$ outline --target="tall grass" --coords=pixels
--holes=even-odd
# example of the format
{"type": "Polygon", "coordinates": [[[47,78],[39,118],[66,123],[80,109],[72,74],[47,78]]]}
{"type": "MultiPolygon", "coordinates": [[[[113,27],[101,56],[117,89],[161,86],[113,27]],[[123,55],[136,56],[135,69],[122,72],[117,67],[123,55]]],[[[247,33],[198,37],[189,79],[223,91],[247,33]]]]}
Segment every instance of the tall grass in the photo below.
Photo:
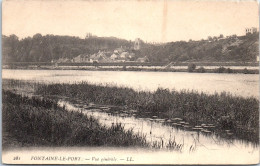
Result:
{"type": "Polygon", "coordinates": [[[40,99],[35,97],[31,98],[21,96],[8,91],[3,90],[3,107],[2,111],[3,121],[3,133],[8,133],[12,139],[4,138],[5,141],[2,147],[7,147],[11,144],[13,144],[13,138],[23,146],[30,145],[41,146],[117,146],[148,146],[148,145],[144,136],[135,135],[132,130],[124,130],[124,127],[120,124],[112,125],[114,126],[108,128],[99,124],[97,120],[77,112],[69,112],[63,108],[58,107],[57,102],[44,98],[40,99]]]}
{"type": "Polygon", "coordinates": [[[178,91],[159,88],[156,92],[137,92],[132,89],[128,88],[113,87],[97,85],[91,85],[85,82],[78,84],[53,84],[47,85],[41,84],[37,85],[36,93],[42,95],[56,95],[65,96],[74,99],[79,99],[87,103],[92,102],[103,104],[107,104],[124,106],[132,109],[136,109],[140,115],[146,112],[150,112],[160,118],[173,118],[178,117],[192,124],[212,123],[216,125],[219,130],[223,130],[232,129],[237,137],[251,141],[258,142],[259,127],[259,123],[258,119],[259,115],[258,108],[259,110],[259,101],[254,98],[248,98],[238,97],[225,93],[211,95],[192,91],[178,91]]]}

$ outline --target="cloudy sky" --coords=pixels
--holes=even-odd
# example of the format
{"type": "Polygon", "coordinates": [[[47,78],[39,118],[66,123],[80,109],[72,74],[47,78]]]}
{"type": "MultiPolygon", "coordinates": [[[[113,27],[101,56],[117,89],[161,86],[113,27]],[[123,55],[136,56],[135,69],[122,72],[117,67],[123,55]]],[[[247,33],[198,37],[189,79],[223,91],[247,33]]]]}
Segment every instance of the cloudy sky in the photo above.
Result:
{"type": "Polygon", "coordinates": [[[44,35],[49,34],[78,36],[82,38],[89,32],[98,36],[112,36],[122,38],[129,40],[133,40],[138,37],[149,42],[166,42],[192,39],[197,40],[211,36],[216,36],[223,34],[224,36],[234,34],[243,35],[246,27],[258,27],[258,5],[257,1],[210,1],[186,0],[182,1],[178,0],[170,0],[166,1],[160,0],[149,1],[145,0],[131,1],[112,1],[60,0],[5,0],[2,6],[3,10],[2,15],[2,33],[5,35],[16,34],[20,39],[28,36],[32,36],[37,33],[44,35]]]}

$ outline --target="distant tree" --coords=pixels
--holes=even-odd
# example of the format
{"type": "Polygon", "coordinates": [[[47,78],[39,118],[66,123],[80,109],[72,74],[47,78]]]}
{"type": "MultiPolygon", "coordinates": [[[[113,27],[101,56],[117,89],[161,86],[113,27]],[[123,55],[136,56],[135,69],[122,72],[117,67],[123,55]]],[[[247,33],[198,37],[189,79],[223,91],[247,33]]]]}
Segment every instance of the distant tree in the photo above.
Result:
{"type": "Polygon", "coordinates": [[[189,60],[189,56],[186,54],[181,55],[178,59],[180,61],[185,61],[189,60]]]}
{"type": "MultiPolygon", "coordinates": [[[[259,41],[259,33],[238,37],[241,43],[239,45],[231,44],[237,40],[237,36],[234,35],[229,38],[223,38],[223,41],[210,43],[205,40],[190,42],[181,41],[158,44],[143,43],[143,47],[139,50],[132,50],[134,43],[127,40],[118,39],[113,37],[93,37],[85,39],[81,39],[77,37],[67,36],[61,36],[49,35],[43,36],[39,33],[31,37],[20,39],[15,35],[6,36],[2,35],[2,54],[3,62],[25,62],[34,61],[51,62],[52,60],[56,60],[60,58],[64,58],[71,59],[81,54],[86,54],[91,55],[98,52],[100,50],[110,52],[108,56],[112,54],[114,50],[122,46],[127,51],[130,53],[134,53],[136,55],[130,60],[135,60],[141,57],[147,56],[150,62],[157,62],[184,61],[190,60],[197,61],[234,61],[238,62],[251,61],[256,61],[256,57],[259,53],[258,43],[259,41]],[[222,52],[224,47],[226,51],[222,52]]],[[[208,36],[209,41],[213,41],[214,37],[208,36]]],[[[224,36],[221,34],[218,38],[224,36]]]]}
{"type": "Polygon", "coordinates": [[[208,36],[208,40],[211,41],[213,41],[213,38],[210,36],[208,36]]]}
{"type": "Polygon", "coordinates": [[[62,57],[62,49],[60,45],[56,45],[53,49],[54,59],[58,59],[62,57]]]}
{"type": "Polygon", "coordinates": [[[244,74],[248,74],[249,72],[250,71],[246,68],[244,68],[243,71],[244,74]]]}
{"type": "Polygon", "coordinates": [[[223,34],[220,34],[219,39],[224,38],[223,34]]]}
{"type": "Polygon", "coordinates": [[[189,65],[188,63],[188,72],[192,72],[196,69],[196,65],[194,63],[190,63],[189,65]]]}
{"type": "Polygon", "coordinates": [[[19,42],[19,38],[15,35],[14,34],[10,35],[8,39],[10,40],[7,41],[10,48],[10,53],[9,51],[8,58],[12,61],[17,61],[18,59],[18,54],[17,50],[19,42]]]}
{"type": "Polygon", "coordinates": [[[93,61],[93,65],[97,68],[98,66],[98,62],[97,61],[93,61]]]}
{"type": "Polygon", "coordinates": [[[42,35],[39,33],[38,33],[34,35],[33,38],[35,40],[41,40],[42,39],[42,35]]]}
{"type": "Polygon", "coordinates": [[[12,41],[18,41],[20,39],[14,34],[13,34],[9,36],[9,40],[12,41]]]}
{"type": "Polygon", "coordinates": [[[197,71],[200,73],[205,73],[205,71],[206,71],[204,67],[201,66],[200,69],[199,67],[197,71]]]}
{"type": "Polygon", "coordinates": [[[24,39],[19,42],[20,44],[19,50],[18,48],[20,54],[20,58],[19,61],[23,62],[27,62],[29,61],[28,57],[32,49],[33,45],[32,38],[30,37],[28,37],[24,39]]]}
{"type": "Polygon", "coordinates": [[[225,67],[221,66],[219,68],[215,69],[215,72],[220,73],[224,73],[226,69],[225,67]]]}

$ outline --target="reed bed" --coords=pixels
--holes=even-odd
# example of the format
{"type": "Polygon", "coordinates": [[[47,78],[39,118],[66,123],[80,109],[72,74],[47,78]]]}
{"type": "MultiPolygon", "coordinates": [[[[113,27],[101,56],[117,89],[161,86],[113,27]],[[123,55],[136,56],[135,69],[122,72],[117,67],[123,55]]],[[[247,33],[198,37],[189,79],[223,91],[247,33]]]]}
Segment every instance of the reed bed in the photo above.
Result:
{"type": "MultiPolygon", "coordinates": [[[[151,147],[155,149],[161,149],[165,148],[170,151],[184,152],[183,151],[184,147],[184,143],[178,143],[175,141],[175,137],[174,139],[171,139],[166,142],[162,141],[164,140],[162,138],[161,141],[154,141],[151,143],[151,147]]],[[[189,152],[191,152],[192,147],[193,149],[197,148],[192,146],[194,145],[191,145],[189,149],[189,152]]]]}
{"type": "Polygon", "coordinates": [[[194,125],[198,125],[203,123],[214,124],[219,131],[230,130],[234,131],[234,135],[239,138],[255,142],[258,142],[259,126],[259,100],[255,98],[245,98],[231,95],[224,92],[220,94],[211,94],[199,93],[195,91],[189,91],[185,90],[179,91],[159,88],[154,92],[137,92],[130,88],[110,86],[94,85],[88,84],[86,81],[78,84],[38,84],[36,90],[36,94],[43,95],[56,95],[69,97],[71,99],[79,99],[87,104],[91,102],[99,104],[103,104],[123,106],[129,109],[133,109],[137,110],[139,114],[148,115],[145,113],[152,113],[148,116],[155,115],[159,118],[164,118],[168,119],[175,118],[180,118],[194,125]]]}
{"type": "Polygon", "coordinates": [[[20,146],[125,146],[130,146],[149,147],[144,136],[134,134],[132,130],[125,130],[121,124],[116,124],[108,128],[99,124],[97,120],[91,117],[89,117],[78,112],[70,112],[62,108],[58,107],[57,102],[49,99],[32,97],[32,98],[27,97],[15,94],[9,91],[3,90],[2,96],[3,102],[2,113],[3,133],[3,148],[8,147],[18,142],[20,146]],[[10,137],[5,138],[6,134],[10,137]]]}
{"type": "Polygon", "coordinates": [[[17,80],[3,80],[3,89],[13,89],[26,87],[30,87],[34,89],[34,93],[43,96],[54,96],[67,97],[71,100],[80,101],[86,104],[93,102],[97,104],[102,104],[122,106],[128,110],[136,110],[138,116],[150,118],[154,116],[165,119],[175,119],[177,118],[187,122],[194,126],[202,124],[212,124],[217,127],[213,131],[221,137],[233,138],[237,138],[255,143],[259,143],[259,100],[255,98],[245,98],[231,95],[224,92],[220,94],[211,94],[199,93],[195,91],[189,91],[185,90],[179,91],[164,89],[159,88],[156,92],[137,92],[130,88],[105,85],[92,85],[86,82],[82,82],[77,84],[49,84],[35,83],[17,80]],[[230,130],[233,132],[232,136],[227,136],[224,132],[230,130]]]}

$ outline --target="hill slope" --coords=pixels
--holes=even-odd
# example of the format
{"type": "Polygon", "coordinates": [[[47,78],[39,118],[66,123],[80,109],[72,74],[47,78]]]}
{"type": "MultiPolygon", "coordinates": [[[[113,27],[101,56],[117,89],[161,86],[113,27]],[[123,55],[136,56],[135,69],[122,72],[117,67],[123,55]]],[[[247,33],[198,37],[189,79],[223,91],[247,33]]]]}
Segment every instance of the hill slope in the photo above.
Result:
{"type": "Polygon", "coordinates": [[[182,62],[184,61],[207,62],[256,62],[256,56],[259,55],[259,33],[254,34],[250,34],[246,36],[242,36],[238,37],[234,35],[230,37],[224,38],[217,38],[210,40],[191,41],[187,42],[182,41],[176,42],[167,43],[163,45],[157,45],[159,46],[152,45],[148,47],[141,49],[140,52],[143,55],[147,55],[151,61],[163,62],[163,61],[167,62],[172,61],[178,61],[182,62]]]}
{"type": "Polygon", "coordinates": [[[110,51],[113,52],[113,50],[120,47],[124,47],[125,49],[135,53],[137,57],[142,57],[147,56],[151,62],[168,62],[175,61],[182,62],[186,61],[203,62],[256,62],[256,56],[259,55],[259,33],[242,36],[238,36],[234,35],[226,38],[220,37],[211,37],[207,40],[193,41],[186,42],[184,41],[172,42],[158,45],[143,43],[141,49],[137,51],[133,49],[134,42],[112,37],[93,37],[85,39],[81,39],[77,37],[65,36],[59,36],[49,35],[43,36],[39,34],[19,40],[17,36],[13,35],[2,37],[3,46],[2,54],[3,62],[51,62],[52,60],[56,60],[60,58],[68,58],[70,59],[79,55],[80,54],[92,54],[96,53],[100,50],[110,51]]]}

